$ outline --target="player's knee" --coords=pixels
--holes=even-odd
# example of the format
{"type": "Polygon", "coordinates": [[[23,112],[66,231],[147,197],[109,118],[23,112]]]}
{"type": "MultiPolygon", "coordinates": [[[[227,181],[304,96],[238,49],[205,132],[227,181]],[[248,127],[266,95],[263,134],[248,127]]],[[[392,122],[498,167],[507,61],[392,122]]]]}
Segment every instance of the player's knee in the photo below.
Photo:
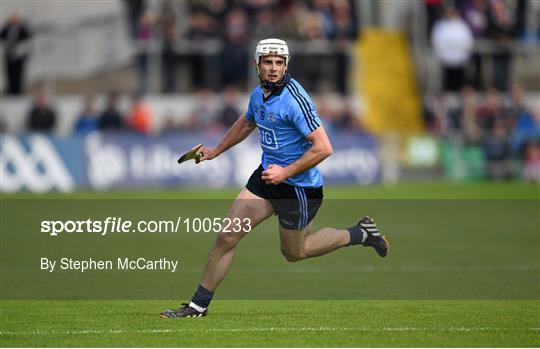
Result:
{"type": "Polygon", "coordinates": [[[216,244],[222,247],[228,249],[234,248],[238,243],[240,239],[240,238],[239,234],[232,232],[228,232],[224,233],[217,233],[216,244]]]}
{"type": "Polygon", "coordinates": [[[297,262],[302,260],[306,258],[306,256],[304,252],[296,251],[290,251],[283,249],[281,251],[283,255],[288,262],[297,262]]]}

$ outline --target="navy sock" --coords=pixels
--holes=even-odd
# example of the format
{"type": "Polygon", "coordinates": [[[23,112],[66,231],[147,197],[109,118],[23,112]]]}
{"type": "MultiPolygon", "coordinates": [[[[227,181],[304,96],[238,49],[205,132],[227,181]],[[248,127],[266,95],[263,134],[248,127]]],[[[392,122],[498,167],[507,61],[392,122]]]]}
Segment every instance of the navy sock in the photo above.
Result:
{"type": "Polygon", "coordinates": [[[191,301],[199,306],[204,308],[208,308],[209,305],[212,300],[214,293],[208,290],[201,285],[199,285],[191,301]]]}
{"type": "Polygon", "coordinates": [[[355,226],[348,228],[347,229],[350,235],[350,241],[348,245],[349,246],[353,245],[360,244],[362,243],[363,235],[363,233],[362,233],[359,225],[355,225],[355,226]]]}

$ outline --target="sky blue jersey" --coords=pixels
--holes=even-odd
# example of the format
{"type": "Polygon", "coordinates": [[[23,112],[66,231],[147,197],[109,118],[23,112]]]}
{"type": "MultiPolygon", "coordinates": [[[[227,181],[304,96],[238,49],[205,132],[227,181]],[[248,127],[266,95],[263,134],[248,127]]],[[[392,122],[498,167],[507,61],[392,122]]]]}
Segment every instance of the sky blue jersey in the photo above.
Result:
{"type": "MultiPolygon", "coordinates": [[[[304,137],[322,125],[313,103],[308,95],[301,85],[287,74],[282,88],[273,92],[269,97],[264,97],[262,88],[259,84],[251,94],[246,117],[252,122],[256,123],[260,134],[260,144],[263,152],[261,161],[264,169],[273,164],[285,167],[299,159],[311,146],[311,143],[304,137]]],[[[286,183],[295,186],[311,188],[323,186],[323,178],[318,168],[314,167],[304,172],[287,179],[286,183]]]]}

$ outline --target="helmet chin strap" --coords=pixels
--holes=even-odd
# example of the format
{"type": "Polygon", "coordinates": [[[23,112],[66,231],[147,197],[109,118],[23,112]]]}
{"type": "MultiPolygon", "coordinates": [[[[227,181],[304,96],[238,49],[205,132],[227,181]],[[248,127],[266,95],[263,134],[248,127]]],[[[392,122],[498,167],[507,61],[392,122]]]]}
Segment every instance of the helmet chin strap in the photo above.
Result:
{"type": "Polygon", "coordinates": [[[285,72],[282,77],[279,81],[275,82],[266,81],[261,78],[260,73],[258,73],[258,75],[261,87],[266,90],[273,92],[273,91],[277,90],[283,86],[285,81],[286,81],[286,77],[288,74],[288,72],[285,72]]]}

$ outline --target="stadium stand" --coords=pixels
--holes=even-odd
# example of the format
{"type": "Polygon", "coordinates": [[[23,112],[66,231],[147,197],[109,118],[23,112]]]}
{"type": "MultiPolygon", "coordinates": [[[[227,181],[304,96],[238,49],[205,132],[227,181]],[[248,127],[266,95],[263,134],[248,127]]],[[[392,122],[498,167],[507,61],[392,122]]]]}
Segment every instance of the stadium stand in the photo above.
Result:
{"type": "MultiPolygon", "coordinates": [[[[406,135],[403,127],[397,128],[403,143],[424,133],[442,145],[439,163],[444,167],[446,149],[479,149],[486,164],[485,175],[494,179],[512,177],[516,161],[524,168],[537,162],[540,121],[540,71],[538,64],[540,53],[540,7],[536,1],[468,0],[422,0],[403,2],[372,2],[313,0],[177,1],[126,0],[107,2],[103,5],[52,2],[46,6],[8,1],[0,18],[4,58],[15,45],[9,34],[10,17],[19,16],[33,35],[27,41],[26,72],[19,97],[10,97],[10,69],[8,63],[0,81],[3,92],[0,119],[2,132],[9,134],[23,134],[30,131],[47,132],[63,137],[73,134],[86,135],[95,130],[114,129],[156,136],[184,131],[223,130],[246,105],[249,90],[258,82],[251,65],[251,49],[259,39],[273,35],[286,39],[293,53],[290,70],[314,96],[320,114],[330,133],[375,133],[384,144],[393,130],[389,125],[375,131],[369,121],[375,108],[370,89],[378,83],[365,84],[369,78],[367,70],[380,57],[379,76],[383,77],[386,62],[411,76],[401,79],[390,71],[376,88],[406,85],[397,96],[389,94],[381,105],[396,114],[405,109],[417,126],[406,135]],[[362,55],[374,33],[373,28],[404,45],[402,51],[378,41],[370,56],[362,55]],[[444,34],[445,13],[451,16],[462,30],[463,37],[444,34]],[[456,44],[456,40],[467,40],[458,65],[446,47],[456,44]],[[46,113],[31,107],[34,99],[46,102],[51,110],[46,113]],[[42,123],[36,129],[35,116],[49,114],[49,121],[42,123]]],[[[393,152],[393,161],[402,161],[400,144],[393,152]]]]}

